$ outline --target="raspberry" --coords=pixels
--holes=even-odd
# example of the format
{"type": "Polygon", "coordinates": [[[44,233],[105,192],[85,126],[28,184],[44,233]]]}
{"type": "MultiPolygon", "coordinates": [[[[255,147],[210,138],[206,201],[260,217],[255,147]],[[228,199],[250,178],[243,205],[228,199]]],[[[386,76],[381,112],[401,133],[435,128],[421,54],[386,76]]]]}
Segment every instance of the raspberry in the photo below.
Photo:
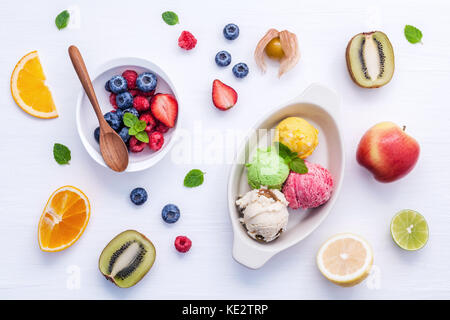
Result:
{"type": "Polygon", "coordinates": [[[143,151],[144,148],[146,143],[143,142],[138,140],[133,136],[131,136],[129,142],[129,148],[131,152],[137,153],[143,151]]]}
{"type": "Polygon", "coordinates": [[[166,133],[170,128],[164,124],[160,122],[159,122],[155,129],[158,132],[162,133],[166,133]]]}
{"type": "Polygon", "coordinates": [[[138,90],[137,95],[147,97],[152,97],[154,95],[155,91],[156,90],[148,91],[150,92],[145,92],[138,90]]]}
{"type": "Polygon", "coordinates": [[[196,46],[197,42],[197,40],[191,33],[187,31],[183,31],[180,36],[178,40],[178,44],[180,48],[187,50],[191,50],[192,49],[196,46]]]}
{"type": "Polygon", "coordinates": [[[129,93],[134,97],[138,95],[139,93],[139,91],[135,89],[131,89],[130,91],[129,89],[129,93]]]}
{"type": "Polygon", "coordinates": [[[138,76],[138,75],[135,71],[131,70],[127,70],[123,72],[122,75],[125,79],[127,81],[127,85],[128,89],[135,89],[136,87],[136,80],[138,76]]]}
{"type": "Polygon", "coordinates": [[[139,112],[143,112],[149,110],[150,106],[150,104],[147,98],[140,96],[135,96],[133,100],[133,107],[139,112]]]}
{"type": "Polygon", "coordinates": [[[164,142],[164,138],[162,134],[160,132],[154,131],[149,135],[149,146],[151,150],[156,151],[160,150],[164,142]]]}
{"type": "Polygon", "coordinates": [[[112,93],[111,92],[109,99],[109,100],[111,104],[114,108],[115,109],[119,108],[118,107],[116,101],[116,94],[112,93]]]}
{"type": "Polygon", "coordinates": [[[138,120],[145,121],[147,125],[145,129],[146,132],[150,133],[156,125],[156,121],[153,116],[149,113],[144,113],[138,118],[140,119],[138,120]]]}
{"type": "Polygon", "coordinates": [[[174,244],[177,251],[184,253],[190,250],[191,246],[192,246],[192,242],[188,237],[184,236],[177,236],[174,244]]]}

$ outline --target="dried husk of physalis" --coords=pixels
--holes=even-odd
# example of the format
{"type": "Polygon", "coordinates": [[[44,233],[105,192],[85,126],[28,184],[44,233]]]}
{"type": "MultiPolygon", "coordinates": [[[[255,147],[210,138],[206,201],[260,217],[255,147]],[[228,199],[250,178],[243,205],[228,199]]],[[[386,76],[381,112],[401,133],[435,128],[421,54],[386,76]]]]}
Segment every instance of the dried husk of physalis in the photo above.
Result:
{"type": "Polygon", "coordinates": [[[266,34],[261,38],[256,47],[254,55],[256,63],[264,74],[266,70],[265,55],[264,51],[269,42],[275,38],[279,37],[280,41],[284,54],[280,61],[280,65],[278,75],[280,77],[285,73],[292,69],[298,62],[300,58],[300,53],[298,45],[298,40],[296,35],[286,30],[280,32],[274,28],[268,30],[266,34]]]}

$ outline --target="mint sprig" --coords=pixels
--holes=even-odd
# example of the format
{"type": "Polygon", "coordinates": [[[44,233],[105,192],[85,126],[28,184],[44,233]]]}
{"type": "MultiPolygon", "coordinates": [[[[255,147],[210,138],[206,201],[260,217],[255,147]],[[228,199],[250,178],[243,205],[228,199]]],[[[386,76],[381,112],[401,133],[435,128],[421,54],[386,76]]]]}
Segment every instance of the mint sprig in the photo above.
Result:
{"type": "Polygon", "coordinates": [[[135,115],[128,112],[126,112],[123,117],[123,121],[125,125],[129,128],[127,133],[131,136],[135,136],[136,139],[142,142],[148,143],[149,142],[149,138],[147,132],[145,132],[145,129],[147,125],[145,121],[141,120],[138,119],[135,115]]]}
{"type": "Polygon", "coordinates": [[[64,144],[55,143],[53,148],[53,152],[54,158],[57,163],[61,165],[66,164],[68,164],[71,159],[71,152],[68,147],[67,148],[64,144]]]}
{"type": "Polygon", "coordinates": [[[404,29],[404,34],[406,38],[409,42],[413,44],[421,42],[423,36],[421,31],[417,28],[411,25],[406,25],[404,29]]]}
{"type": "Polygon", "coordinates": [[[304,160],[298,157],[298,153],[296,152],[291,151],[287,146],[280,142],[276,142],[274,143],[280,157],[282,157],[287,165],[289,166],[290,170],[300,174],[304,174],[308,172],[308,168],[304,162],[304,160]]]}
{"type": "Polygon", "coordinates": [[[70,16],[69,12],[66,9],[59,14],[57,16],[55,19],[55,23],[58,29],[60,30],[66,28],[69,22],[70,16]]]}

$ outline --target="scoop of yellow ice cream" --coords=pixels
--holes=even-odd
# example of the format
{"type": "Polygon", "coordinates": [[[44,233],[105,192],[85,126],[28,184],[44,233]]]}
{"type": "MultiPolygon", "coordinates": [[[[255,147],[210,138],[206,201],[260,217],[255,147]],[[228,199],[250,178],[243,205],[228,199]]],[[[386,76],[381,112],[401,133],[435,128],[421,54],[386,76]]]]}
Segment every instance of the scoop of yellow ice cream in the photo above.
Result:
{"type": "Polygon", "coordinates": [[[318,130],[308,122],[302,118],[298,117],[288,117],[280,122],[277,126],[274,139],[286,145],[290,150],[298,153],[299,157],[303,159],[311,155],[318,143],[318,130]]]}

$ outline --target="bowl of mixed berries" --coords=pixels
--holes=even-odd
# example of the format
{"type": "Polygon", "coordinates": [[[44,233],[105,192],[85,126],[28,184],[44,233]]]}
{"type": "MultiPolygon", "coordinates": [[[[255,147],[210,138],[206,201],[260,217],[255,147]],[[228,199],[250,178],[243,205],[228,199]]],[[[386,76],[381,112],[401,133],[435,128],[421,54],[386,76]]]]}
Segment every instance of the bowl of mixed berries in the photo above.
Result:
{"type": "MultiPolygon", "coordinates": [[[[119,135],[127,146],[129,153],[129,162],[126,172],[139,171],[151,167],[165,156],[174,143],[179,119],[179,106],[177,96],[171,81],[165,72],[155,64],[144,59],[134,58],[122,58],[111,61],[104,65],[92,80],[93,86],[106,121],[119,135]]],[[[98,122],[87,97],[83,90],[78,98],[76,115],[77,119],[77,128],[83,144],[88,152],[95,161],[106,167],[100,152],[99,143],[99,131],[98,122]]]]}

